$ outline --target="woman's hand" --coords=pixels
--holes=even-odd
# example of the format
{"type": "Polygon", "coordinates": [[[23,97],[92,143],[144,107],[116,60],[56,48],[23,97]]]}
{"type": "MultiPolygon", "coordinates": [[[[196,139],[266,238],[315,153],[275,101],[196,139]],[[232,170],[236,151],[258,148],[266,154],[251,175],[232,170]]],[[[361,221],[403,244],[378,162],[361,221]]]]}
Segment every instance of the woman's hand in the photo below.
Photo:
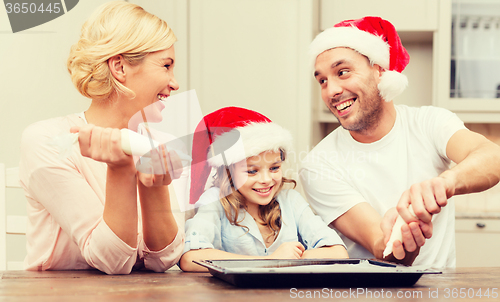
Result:
{"type": "Polygon", "coordinates": [[[165,145],[161,145],[156,149],[152,150],[146,157],[143,156],[138,162],[137,167],[138,173],[138,177],[142,184],[147,187],[169,185],[173,179],[177,179],[181,176],[183,169],[182,163],[180,158],[175,151],[167,151],[165,145]]]}
{"type": "Polygon", "coordinates": [[[111,168],[120,168],[133,167],[133,158],[122,151],[121,144],[121,133],[119,129],[113,128],[103,128],[90,124],[88,124],[81,127],[72,127],[70,131],[73,133],[79,133],[78,138],[81,153],[83,156],[88,157],[97,161],[106,163],[111,168]]]}
{"type": "Polygon", "coordinates": [[[272,259],[300,259],[305,250],[304,246],[299,242],[287,242],[280,245],[277,250],[270,255],[268,257],[272,259]]]}

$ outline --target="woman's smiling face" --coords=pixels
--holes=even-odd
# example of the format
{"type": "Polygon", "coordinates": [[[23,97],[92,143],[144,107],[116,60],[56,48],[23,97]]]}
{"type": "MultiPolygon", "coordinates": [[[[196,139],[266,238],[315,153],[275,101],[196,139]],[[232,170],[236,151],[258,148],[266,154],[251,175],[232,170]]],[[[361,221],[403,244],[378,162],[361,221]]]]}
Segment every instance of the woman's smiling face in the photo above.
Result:
{"type": "Polygon", "coordinates": [[[153,121],[161,118],[161,112],[162,106],[151,105],[159,101],[164,101],[170,94],[172,90],[177,90],[179,86],[174,76],[173,72],[175,61],[175,53],[174,46],[172,46],[166,50],[149,53],[140,64],[134,66],[128,65],[126,79],[123,84],[134,92],[137,95],[130,101],[133,105],[131,110],[135,110],[131,115],[138,112],[149,105],[148,115],[153,121]]]}

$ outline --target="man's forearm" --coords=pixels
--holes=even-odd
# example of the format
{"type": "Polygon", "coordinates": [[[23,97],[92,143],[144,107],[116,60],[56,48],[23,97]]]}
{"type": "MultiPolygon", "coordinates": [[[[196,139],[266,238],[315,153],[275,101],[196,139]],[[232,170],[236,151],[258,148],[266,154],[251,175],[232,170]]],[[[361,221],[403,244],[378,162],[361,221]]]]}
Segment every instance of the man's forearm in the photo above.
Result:
{"type": "Polygon", "coordinates": [[[452,181],[454,185],[454,189],[451,195],[457,195],[484,191],[496,185],[500,180],[500,147],[479,134],[468,131],[463,133],[457,133],[457,137],[453,136],[449,143],[450,147],[446,149],[449,156],[457,165],[451,169],[444,172],[439,176],[452,181]],[[475,147],[460,153],[459,145],[465,143],[471,144],[475,147]]]}
{"type": "Polygon", "coordinates": [[[370,204],[363,202],[354,206],[345,213],[332,222],[333,226],[344,235],[355,242],[361,245],[376,257],[380,259],[385,246],[383,242],[383,234],[380,225],[382,221],[382,218],[379,214],[370,204]]]}

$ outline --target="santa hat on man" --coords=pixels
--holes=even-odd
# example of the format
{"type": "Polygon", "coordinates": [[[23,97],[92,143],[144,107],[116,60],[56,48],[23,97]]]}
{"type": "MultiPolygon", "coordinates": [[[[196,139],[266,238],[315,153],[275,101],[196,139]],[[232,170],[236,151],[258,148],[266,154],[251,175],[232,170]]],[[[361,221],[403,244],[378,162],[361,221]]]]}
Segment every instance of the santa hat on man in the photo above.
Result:
{"type": "Polygon", "coordinates": [[[260,113],[243,108],[235,107],[226,107],[206,115],[198,125],[193,138],[191,175],[190,204],[196,203],[203,192],[212,168],[217,168],[221,166],[228,166],[250,157],[258,155],[265,151],[281,151],[290,152],[292,148],[292,137],[289,131],[276,124],[260,113]]]}
{"type": "Polygon", "coordinates": [[[368,58],[372,64],[376,64],[385,69],[382,75],[381,80],[378,86],[380,94],[386,101],[391,101],[398,95],[404,91],[408,84],[406,76],[401,73],[409,62],[409,55],[403,46],[399,37],[393,25],[389,22],[379,17],[373,17],[369,16],[360,19],[343,21],[317,35],[310,45],[309,53],[314,67],[317,56],[327,50],[339,47],[346,47],[355,50],[368,58]]]}

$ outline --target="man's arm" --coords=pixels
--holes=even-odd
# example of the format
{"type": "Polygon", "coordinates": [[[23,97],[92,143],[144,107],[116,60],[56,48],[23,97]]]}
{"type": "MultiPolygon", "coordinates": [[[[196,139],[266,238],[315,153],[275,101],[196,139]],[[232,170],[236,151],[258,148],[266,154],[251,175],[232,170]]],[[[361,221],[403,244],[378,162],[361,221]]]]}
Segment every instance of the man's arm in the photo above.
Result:
{"type": "MultiPolygon", "coordinates": [[[[397,216],[396,210],[389,210],[383,219],[373,207],[364,201],[354,206],[331,223],[337,230],[352,240],[361,245],[374,255],[377,259],[383,259],[383,251],[389,238],[382,229],[391,229],[397,216]]],[[[419,251],[419,247],[425,243],[425,238],[432,236],[432,223],[425,223],[421,226],[417,223],[402,226],[403,238],[403,243],[398,241],[393,247],[393,257],[386,259],[391,261],[398,262],[408,265],[412,264],[419,251]]]]}
{"type": "Polygon", "coordinates": [[[454,195],[464,194],[483,191],[490,188],[498,183],[500,179],[500,147],[479,134],[465,129],[456,132],[450,139],[447,144],[446,151],[448,157],[458,165],[444,172],[437,177],[411,186],[402,196],[397,207],[399,213],[407,223],[418,220],[417,218],[425,222],[429,222],[432,218],[432,214],[437,214],[447,203],[447,199],[454,195]],[[409,213],[408,207],[411,203],[417,219],[409,213]]]}

